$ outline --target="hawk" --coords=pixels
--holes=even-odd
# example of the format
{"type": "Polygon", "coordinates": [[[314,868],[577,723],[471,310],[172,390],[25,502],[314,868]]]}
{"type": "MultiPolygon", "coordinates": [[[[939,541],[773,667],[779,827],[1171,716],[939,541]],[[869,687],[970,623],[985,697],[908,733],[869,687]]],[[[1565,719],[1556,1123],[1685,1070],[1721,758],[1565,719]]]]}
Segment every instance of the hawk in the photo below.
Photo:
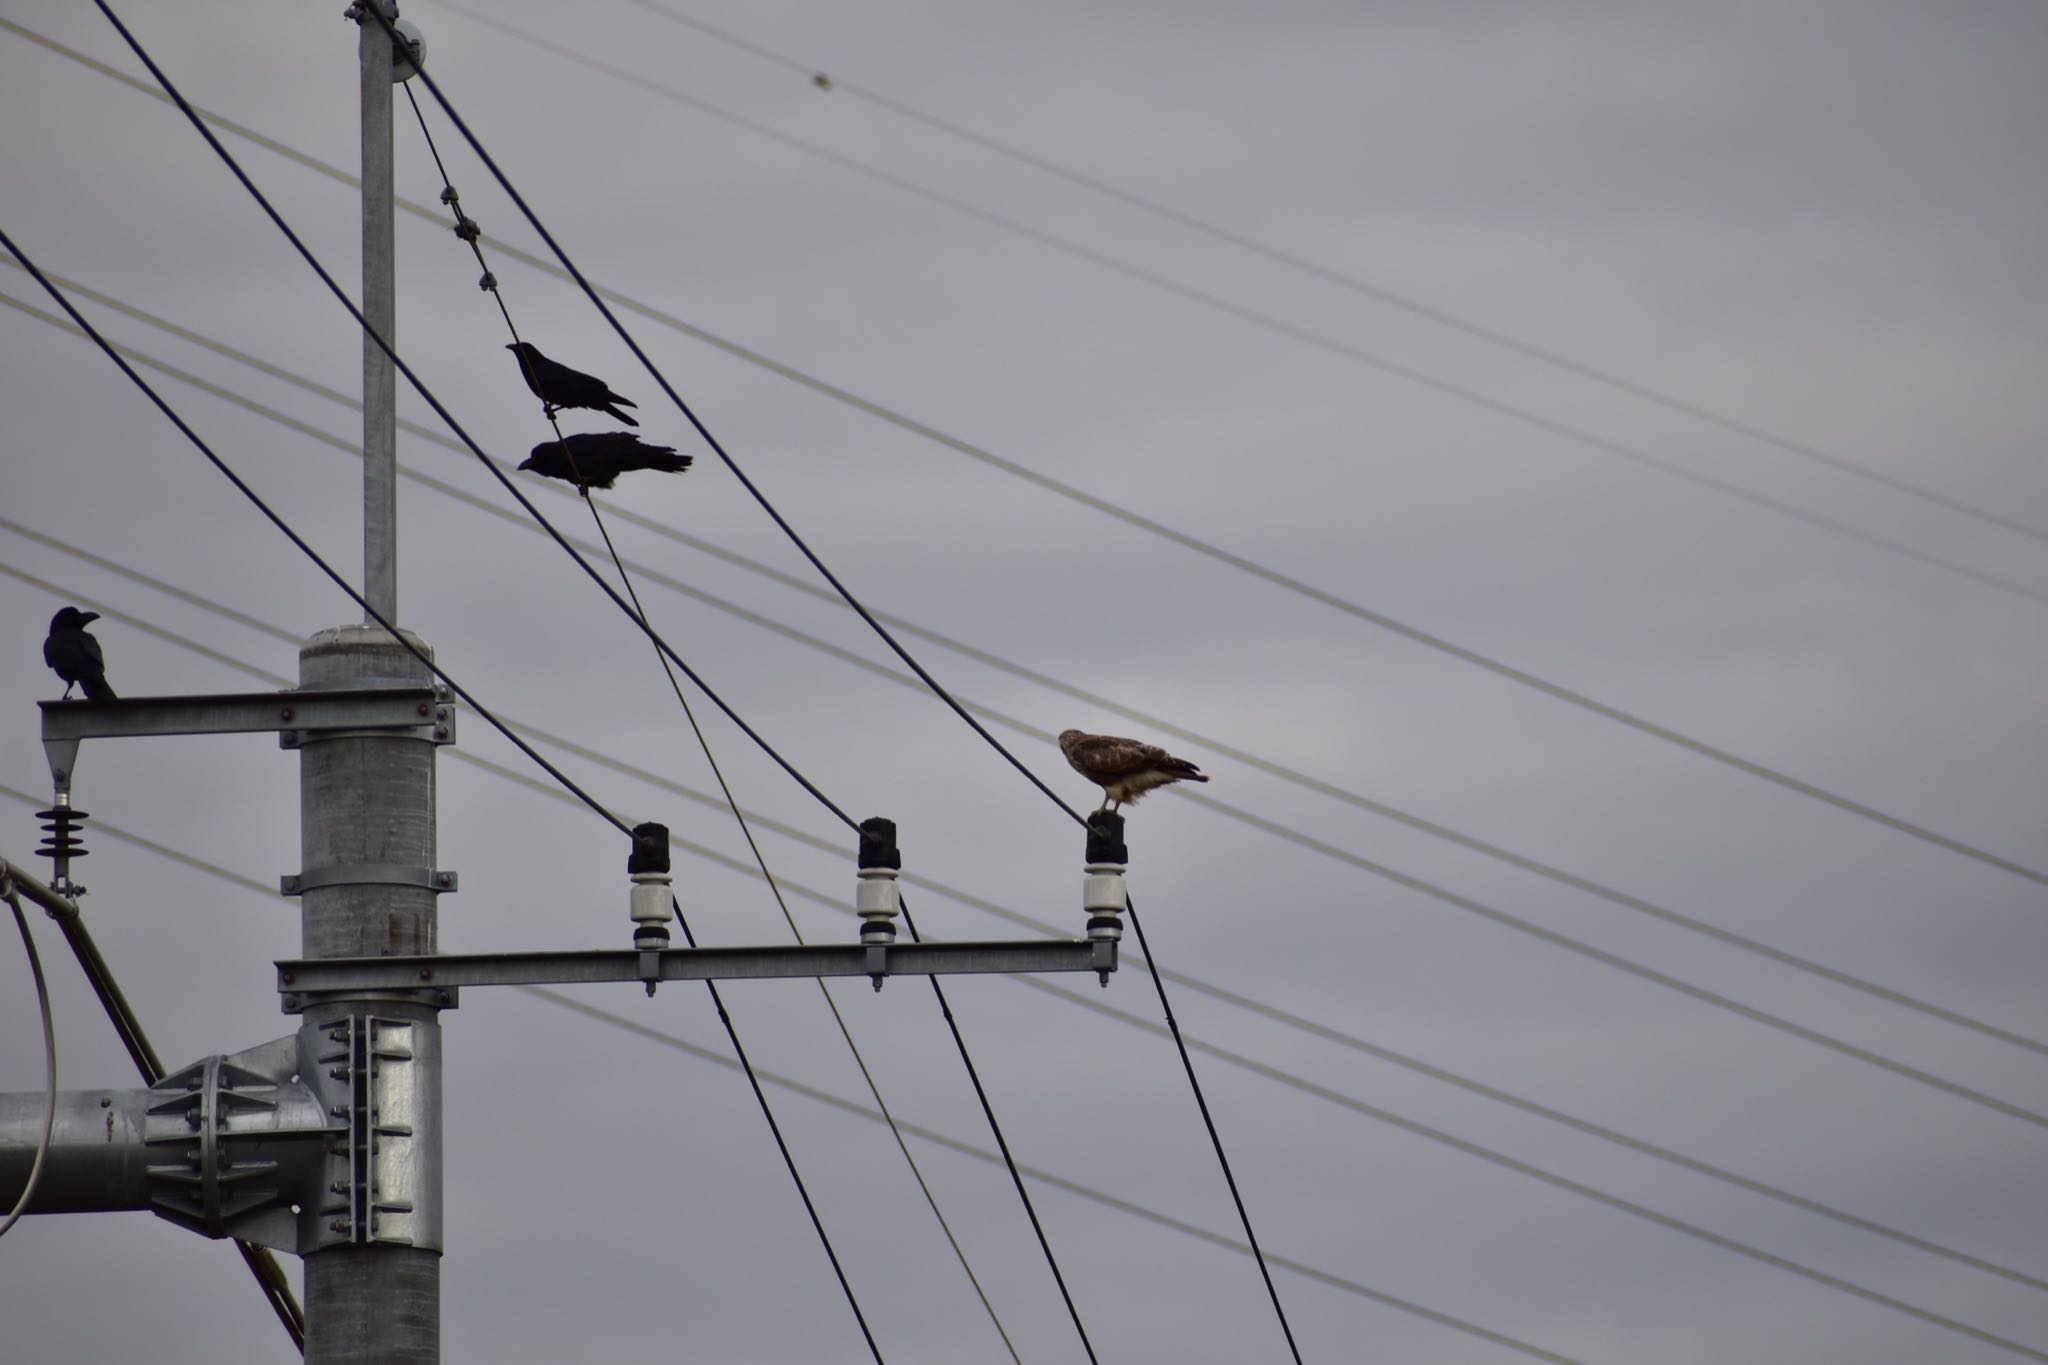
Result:
{"type": "Polygon", "coordinates": [[[637,420],[618,409],[638,406],[611,391],[605,381],[549,359],[530,343],[522,341],[508,345],[518,359],[522,376],[530,390],[542,400],[549,416],[559,409],[580,408],[603,411],[629,426],[638,426],[637,420]]]}
{"type": "Polygon", "coordinates": [[[106,681],[104,657],[100,644],[84,627],[100,618],[98,613],[83,611],[68,605],[54,615],[43,649],[45,661],[67,685],[64,697],[68,699],[73,686],[82,686],[88,699],[98,701],[117,699],[115,691],[106,681]]]}
{"type": "Polygon", "coordinates": [[[1206,783],[1208,779],[1195,764],[1173,756],[1157,746],[1128,738],[1089,734],[1072,728],[1059,734],[1058,743],[1069,763],[1076,771],[1104,788],[1105,799],[1100,810],[1135,802],[1149,790],[1183,780],[1206,783]]]}
{"type": "Polygon", "coordinates": [[[635,433],[625,432],[571,434],[561,442],[547,441],[533,447],[530,456],[517,467],[587,488],[610,489],[620,473],[644,469],[675,473],[685,472],[694,461],[691,455],[677,455],[673,448],[643,443],[635,433]]]}

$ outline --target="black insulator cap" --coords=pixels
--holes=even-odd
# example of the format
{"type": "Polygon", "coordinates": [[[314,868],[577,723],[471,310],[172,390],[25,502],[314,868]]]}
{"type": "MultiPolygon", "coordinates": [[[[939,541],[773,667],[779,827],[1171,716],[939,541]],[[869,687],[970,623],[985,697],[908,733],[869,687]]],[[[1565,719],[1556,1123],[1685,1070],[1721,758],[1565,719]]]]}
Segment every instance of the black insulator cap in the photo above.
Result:
{"type": "Polygon", "coordinates": [[[871,817],[858,825],[860,839],[857,865],[862,868],[884,868],[900,870],[902,863],[896,840],[897,828],[894,821],[883,817],[871,817]]]}
{"type": "Polygon", "coordinates": [[[1128,864],[1128,850],[1123,841],[1124,819],[1118,812],[1098,810],[1089,815],[1086,823],[1088,831],[1085,860],[1087,864],[1109,863],[1128,864]]]}
{"type": "Polygon", "coordinates": [[[632,834],[633,845],[628,864],[629,875],[647,873],[668,873],[670,869],[669,830],[664,824],[647,822],[634,827],[632,834]]]}

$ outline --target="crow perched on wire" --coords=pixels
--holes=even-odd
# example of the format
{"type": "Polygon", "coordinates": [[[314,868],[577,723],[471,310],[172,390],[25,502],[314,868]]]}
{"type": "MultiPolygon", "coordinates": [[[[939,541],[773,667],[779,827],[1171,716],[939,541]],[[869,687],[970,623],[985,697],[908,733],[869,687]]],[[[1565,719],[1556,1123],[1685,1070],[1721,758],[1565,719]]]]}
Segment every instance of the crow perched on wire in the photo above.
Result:
{"type": "Polygon", "coordinates": [[[88,699],[97,701],[116,700],[116,691],[106,682],[104,657],[100,644],[85,628],[90,622],[100,619],[99,614],[67,606],[55,613],[43,649],[45,661],[67,685],[64,698],[68,700],[72,686],[82,686],[88,699]]]}
{"type": "Polygon", "coordinates": [[[676,454],[673,448],[644,444],[635,432],[576,433],[559,442],[549,441],[535,446],[518,468],[587,488],[610,489],[620,473],[643,469],[674,473],[685,472],[693,462],[693,456],[676,454]]]}
{"type": "Polygon", "coordinates": [[[543,401],[551,417],[557,409],[582,408],[603,411],[630,426],[637,426],[637,420],[618,409],[637,405],[613,393],[604,381],[549,359],[531,344],[522,341],[508,345],[518,359],[522,375],[530,390],[543,401]]]}

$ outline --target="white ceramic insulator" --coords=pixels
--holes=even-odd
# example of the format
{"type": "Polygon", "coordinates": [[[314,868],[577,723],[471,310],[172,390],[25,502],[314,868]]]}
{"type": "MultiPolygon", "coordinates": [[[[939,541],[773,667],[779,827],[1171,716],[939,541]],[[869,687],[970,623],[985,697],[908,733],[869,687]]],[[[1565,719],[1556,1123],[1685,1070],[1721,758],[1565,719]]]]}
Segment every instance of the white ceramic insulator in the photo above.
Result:
{"type": "Polygon", "coordinates": [[[1125,881],[1121,868],[1114,865],[1098,865],[1089,869],[1088,875],[1084,877],[1083,908],[1090,913],[1122,913],[1126,907],[1125,881]],[[1097,870],[1097,867],[1112,868],[1116,870],[1097,870]]]}
{"type": "Polygon", "coordinates": [[[897,871],[890,869],[862,869],[859,874],[856,891],[856,910],[861,916],[895,918],[900,912],[900,895],[897,884],[897,871]]]}
{"type": "Polygon", "coordinates": [[[667,924],[673,917],[671,882],[671,875],[660,873],[631,874],[630,915],[635,924],[667,924]]]}

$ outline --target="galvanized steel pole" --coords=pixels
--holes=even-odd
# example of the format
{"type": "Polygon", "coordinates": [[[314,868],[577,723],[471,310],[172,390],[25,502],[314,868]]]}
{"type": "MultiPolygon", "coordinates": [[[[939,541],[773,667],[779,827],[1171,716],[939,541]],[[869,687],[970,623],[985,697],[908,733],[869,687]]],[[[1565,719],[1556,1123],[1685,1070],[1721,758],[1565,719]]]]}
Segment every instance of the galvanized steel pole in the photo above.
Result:
{"type": "MultiPolygon", "coordinates": [[[[393,154],[392,42],[383,26],[367,16],[359,22],[360,69],[362,237],[362,310],[368,326],[395,348],[395,266],[393,154]]],[[[363,592],[369,604],[388,621],[397,622],[396,375],[394,362],[366,331],[363,340],[364,567],[363,592]]],[[[395,20],[395,0],[362,0],[395,20]]]]}
{"type": "MultiPolygon", "coordinates": [[[[441,1149],[438,1008],[415,1000],[333,1001],[307,1013],[307,1023],[333,1029],[363,1101],[358,1116],[371,1134],[351,1161],[351,1211],[322,1224],[341,1240],[304,1255],[307,1365],[439,1365],[441,1149]],[[362,1074],[374,1067],[381,1028],[371,1018],[411,1029],[409,1053],[425,1075],[404,1115],[381,1114],[362,1074]],[[374,1205],[377,1126],[401,1121],[421,1189],[404,1191],[413,1212],[390,1220],[408,1240],[392,1240],[374,1205]]],[[[433,953],[437,943],[436,891],[391,880],[390,868],[433,868],[436,853],[435,744],[425,736],[358,732],[310,736],[301,748],[302,870],[320,873],[323,883],[301,893],[302,952],[310,957],[433,953]]],[[[395,345],[395,296],[392,145],[393,42],[383,26],[365,14],[358,20],[362,143],[363,311],[369,326],[395,345]]],[[[397,622],[396,489],[396,379],[392,362],[366,334],[364,342],[364,596],[387,621],[397,622]]],[[[321,631],[300,650],[301,687],[324,688],[434,684],[429,672],[383,629],[367,624],[321,631]]],[[[395,19],[394,0],[361,0],[395,19]]]]}

